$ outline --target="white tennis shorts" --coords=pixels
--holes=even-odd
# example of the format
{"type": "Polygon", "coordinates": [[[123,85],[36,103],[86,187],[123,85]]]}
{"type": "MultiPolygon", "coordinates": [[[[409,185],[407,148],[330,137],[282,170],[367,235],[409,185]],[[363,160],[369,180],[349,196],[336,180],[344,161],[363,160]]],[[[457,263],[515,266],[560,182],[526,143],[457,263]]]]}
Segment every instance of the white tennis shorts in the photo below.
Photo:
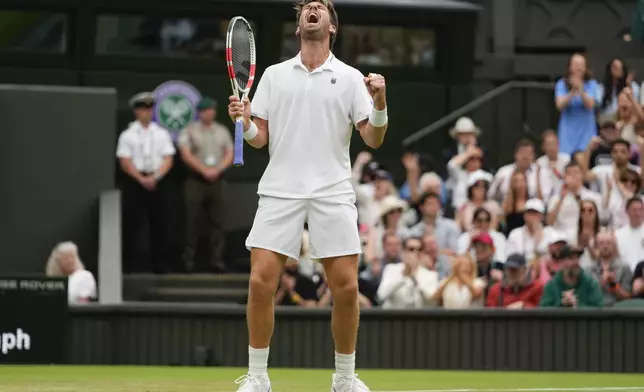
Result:
{"type": "Polygon", "coordinates": [[[308,222],[309,237],[311,258],[319,259],[357,254],[361,254],[361,242],[359,236],[357,222],[357,212],[354,194],[344,194],[330,197],[311,199],[287,199],[264,196],[260,196],[258,208],[251,231],[246,241],[246,248],[263,248],[295,259],[299,259],[305,221],[308,222]]]}

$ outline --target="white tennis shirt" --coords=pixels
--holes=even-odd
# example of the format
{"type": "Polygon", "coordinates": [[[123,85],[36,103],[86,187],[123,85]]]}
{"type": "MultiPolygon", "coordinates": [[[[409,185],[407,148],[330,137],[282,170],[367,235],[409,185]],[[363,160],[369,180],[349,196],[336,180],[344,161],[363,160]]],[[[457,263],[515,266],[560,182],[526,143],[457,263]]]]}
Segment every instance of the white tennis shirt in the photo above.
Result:
{"type": "Polygon", "coordinates": [[[360,71],[340,61],[332,53],[322,66],[312,72],[307,71],[299,55],[294,58],[267,68],[259,83],[251,104],[253,116],[263,119],[268,121],[269,137],[268,145],[270,160],[258,187],[258,194],[274,197],[303,199],[325,197],[354,192],[351,183],[351,166],[349,152],[352,131],[357,124],[369,117],[373,104],[360,71]]]}

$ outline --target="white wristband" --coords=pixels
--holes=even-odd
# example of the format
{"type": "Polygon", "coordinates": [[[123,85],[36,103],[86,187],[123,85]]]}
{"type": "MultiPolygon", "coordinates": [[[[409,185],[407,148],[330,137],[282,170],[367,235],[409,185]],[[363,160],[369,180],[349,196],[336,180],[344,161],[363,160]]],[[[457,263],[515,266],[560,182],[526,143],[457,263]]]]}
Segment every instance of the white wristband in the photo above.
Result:
{"type": "Polygon", "coordinates": [[[388,122],[387,108],[386,107],[382,110],[377,110],[374,106],[371,113],[369,117],[369,121],[373,126],[377,128],[385,126],[388,122]]]}
{"type": "Polygon", "coordinates": [[[251,121],[251,125],[247,131],[244,131],[243,135],[244,139],[248,141],[253,139],[257,136],[258,132],[258,129],[256,125],[253,121],[251,121]]]}

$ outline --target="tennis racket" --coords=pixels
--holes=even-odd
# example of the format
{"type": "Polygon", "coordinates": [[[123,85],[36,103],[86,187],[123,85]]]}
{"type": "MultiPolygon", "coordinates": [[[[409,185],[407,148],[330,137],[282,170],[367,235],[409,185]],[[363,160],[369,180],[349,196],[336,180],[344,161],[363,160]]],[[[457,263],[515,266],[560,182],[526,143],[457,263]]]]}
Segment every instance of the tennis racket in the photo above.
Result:
{"type": "MultiPolygon", "coordinates": [[[[242,94],[239,99],[243,102],[248,96],[254,81],[256,65],[256,53],[254,36],[250,25],[246,19],[240,16],[231,19],[227,29],[226,46],[226,58],[227,66],[233,93],[236,97],[242,94]]],[[[240,116],[235,123],[234,148],[234,166],[239,167],[244,166],[243,151],[243,146],[244,142],[243,133],[243,120],[240,116]]]]}

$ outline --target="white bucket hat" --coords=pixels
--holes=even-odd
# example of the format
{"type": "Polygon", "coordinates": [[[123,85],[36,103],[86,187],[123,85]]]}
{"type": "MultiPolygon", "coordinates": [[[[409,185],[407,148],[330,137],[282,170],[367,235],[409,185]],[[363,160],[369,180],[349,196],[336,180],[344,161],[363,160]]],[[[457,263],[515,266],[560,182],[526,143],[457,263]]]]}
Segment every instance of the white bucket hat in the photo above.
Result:
{"type": "Polygon", "coordinates": [[[387,214],[392,211],[401,209],[405,212],[408,208],[408,204],[403,200],[395,196],[389,195],[384,198],[380,203],[380,211],[381,217],[387,214]]]}
{"type": "Polygon", "coordinates": [[[460,117],[457,121],[454,127],[450,129],[449,133],[452,138],[456,138],[457,135],[463,133],[473,133],[477,136],[479,136],[481,132],[480,128],[476,126],[472,119],[468,117],[460,117]]]}

